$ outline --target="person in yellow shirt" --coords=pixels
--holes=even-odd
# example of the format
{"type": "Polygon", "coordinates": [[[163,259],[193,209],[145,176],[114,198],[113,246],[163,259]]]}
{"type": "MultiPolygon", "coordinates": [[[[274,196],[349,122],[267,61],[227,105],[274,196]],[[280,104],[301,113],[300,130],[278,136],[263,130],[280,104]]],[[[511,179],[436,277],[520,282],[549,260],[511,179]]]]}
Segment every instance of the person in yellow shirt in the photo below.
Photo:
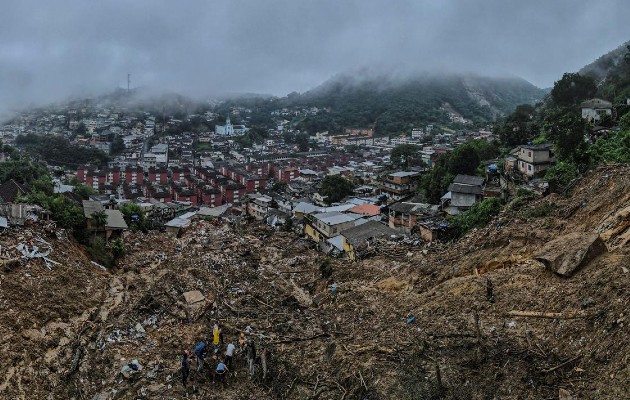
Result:
{"type": "Polygon", "coordinates": [[[213,327],[212,333],[213,339],[214,353],[216,356],[219,352],[222,335],[222,332],[219,324],[217,320],[215,323],[213,327]]]}

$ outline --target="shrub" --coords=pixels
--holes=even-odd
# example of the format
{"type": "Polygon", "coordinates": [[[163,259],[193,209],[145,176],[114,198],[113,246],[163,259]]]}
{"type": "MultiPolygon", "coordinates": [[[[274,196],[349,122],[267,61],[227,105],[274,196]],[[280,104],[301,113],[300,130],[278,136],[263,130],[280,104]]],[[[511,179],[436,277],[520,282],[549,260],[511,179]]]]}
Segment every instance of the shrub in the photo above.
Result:
{"type": "Polygon", "coordinates": [[[451,238],[457,238],[462,236],[473,228],[482,227],[488,224],[494,216],[500,212],[502,203],[499,198],[488,198],[480,202],[476,203],[467,211],[454,217],[451,222],[450,226],[451,234],[451,238]]]}
{"type": "Polygon", "coordinates": [[[557,164],[547,170],[545,177],[549,182],[550,190],[552,192],[558,193],[566,191],[569,186],[578,175],[578,170],[574,164],[567,162],[558,162],[557,164]]]}

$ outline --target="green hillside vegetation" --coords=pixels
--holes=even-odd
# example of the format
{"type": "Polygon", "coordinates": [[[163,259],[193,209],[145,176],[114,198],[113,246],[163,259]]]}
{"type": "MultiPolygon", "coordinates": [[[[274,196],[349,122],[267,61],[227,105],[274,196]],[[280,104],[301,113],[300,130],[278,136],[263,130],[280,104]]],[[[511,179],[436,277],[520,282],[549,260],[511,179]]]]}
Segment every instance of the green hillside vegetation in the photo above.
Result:
{"type": "Polygon", "coordinates": [[[104,153],[98,149],[71,144],[67,138],[56,135],[39,135],[30,133],[26,135],[19,135],[16,139],[15,145],[25,150],[30,154],[43,160],[55,165],[74,166],[89,163],[94,163],[98,165],[108,161],[109,157],[104,153]]]}
{"type": "Polygon", "coordinates": [[[598,95],[617,104],[623,102],[630,97],[630,40],[614,50],[602,56],[592,63],[586,66],[579,71],[580,74],[592,78],[598,86],[598,95]]]}
{"type": "Polygon", "coordinates": [[[296,98],[294,104],[301,105],[312,105],[321,108],[329,108],[330,112],[307,117],[297,125],[310,132],[325,130],[337,131],[344,127],[374,127],[376,134],[385,135],[409,131],[414,127],[437,123],[446,124],[450,122],[445,111],[440,109],[446,102],[465,118],[479,123],[492,121],[498,114],[511,112],[517,104],[534,102],[543,97],[543,91],[524,81],[517,79],[504,79],[453,75],[449,76],[415,78],[398,82],[390,80],[384,76],[361,80],[345,76],[335,78],[319,87],[296,98]]]}
{"type": "Polygon", "coordinates": [[[548,171],[547,176],[553,189],[562,191],[577,176],[595,165],[602,163],[623,163],[630,162],[630,109],[625,100],[630,96],[630,41],[624,45],[600,58],[582,69],[579,73],[566,73],[556,82],[545,101],[533,107],[529,105],[518,106],[515,111],[496,125],[495,130],[504,146],[511,147],[529,142],[540,143],[552,143],[559,163],[548,171]],[[613,103],[613,116],[604,116],[596,125],[611,128],[617,126],[604,134],[592,134],[596,124],[581,118],[580,102],[594,97],[605,99],[613,103]]]}
{"type": "Polygon", "coordinates": [[[274,129],[272,111],[284,108],[299,107],[316,107],[321,110],[314,115],[302,116],[292,120],[292,126],[310,134],[322,131],[339,133],[348,127],[361,127],[374,128],[377,135],[398,134],[426,124],[450,124],[446,111],[440,108],[446,103],[465,118],[477,123],[486,123],[494,120],[499,115],[510,113],[518,104],[527,103],[533,104],[544,96],[544,91],[521,79],[513,78],[491,78],[472,75],[452,75],[416,77],[397,80],[382,75],[358,78],[350,75],[340,75],[303,94],[293,93],[281,98],[255,97],[232,99],[221,104],[214,111],[224,115],[233,107],[242,106],[252,110],[250,124],[274,129]]]}

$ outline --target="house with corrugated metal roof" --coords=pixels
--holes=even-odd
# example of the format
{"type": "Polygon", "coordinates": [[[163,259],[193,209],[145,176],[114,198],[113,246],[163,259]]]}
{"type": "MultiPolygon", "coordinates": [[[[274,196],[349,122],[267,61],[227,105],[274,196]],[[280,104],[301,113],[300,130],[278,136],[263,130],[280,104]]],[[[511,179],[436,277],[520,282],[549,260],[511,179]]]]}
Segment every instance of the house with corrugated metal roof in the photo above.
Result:
{"type": "Polygon", "coordinates": [[[458,174],[448,188],[449,192],[442,197],[442,207],[444,211],[451,215],[456,215],[467,210],[473,205],[483,199],[483,192],[485,181],[483,177],[458,174]]]}
{"type": "Polygon", "coordinates": [[[305,234],[316,242],[320,242],[337,235],[346,229],[353,227],[367,220],[362,220],[363,215],[351,213],[345,213],[337,211],[333,211],[331,212],[326,212],[306,215],[304,219],[305,229],[305,234]]]}

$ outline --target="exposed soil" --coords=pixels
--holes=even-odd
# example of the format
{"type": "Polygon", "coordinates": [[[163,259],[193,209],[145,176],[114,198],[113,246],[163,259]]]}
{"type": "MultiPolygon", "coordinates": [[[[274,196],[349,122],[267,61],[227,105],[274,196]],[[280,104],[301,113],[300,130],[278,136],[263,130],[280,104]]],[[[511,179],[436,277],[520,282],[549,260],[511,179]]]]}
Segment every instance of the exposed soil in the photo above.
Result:
{"type": "Polygon", "coordinates": [[[626,166],[609,166],[596,170],[581,181],[570,198],[553,195],[502,213],[492,223],[453,244],[376,244],[360,262],[332,259],[333,277],[322,278],[319,265],[323,256],[297,235],[276,232],[257,224],[242,227],[216,226],[203,222],[195,224],[180,240],[160,233],[127,235],[128,253],[116,271],[104,271],[90,262],[83,249],[59,230],[47,229],[44,224],[12,229],[0,235],[0,258],[11,261],[20,256],[15,247],[18,243],[36,243],[40,238],[52,245],[51,259],[60,263],[49,270],[41,259],[20,259],[0,267],[0,397],[13,399],[208,398],[237,399],[383,399],[398,398],[523,399],[558,398],[561,388],[576,398],[625,398],[630,390],[628,330],[626,319],[630,273],[630,169],[626,166]],[[226,388],[214,383],[207,369],[198,374],[192,361],[190,383],[184,389],[179,371],[180,353],[208,337],[215,319],[222,323],[226,342],[234,341],[247,326],[268,364],[265,378],[258,359],[256,378],[249,380],[243,356],[238,354],[226,388]],[[549,241],[577,232],[598,232],[607,249],[578,268],[570,277],[559,277],[534,258],[549,241]],[[143,368],[125,377],[120,369],[136,358],[143,368]],[[205,299],[188,305],[183,293],[199,290],[205,299]],[[549,318],[524,317],[512,312],[551,313],[549,318]],[[492,282],[494,302],[487,301],[487,280],[492,282]]]}

